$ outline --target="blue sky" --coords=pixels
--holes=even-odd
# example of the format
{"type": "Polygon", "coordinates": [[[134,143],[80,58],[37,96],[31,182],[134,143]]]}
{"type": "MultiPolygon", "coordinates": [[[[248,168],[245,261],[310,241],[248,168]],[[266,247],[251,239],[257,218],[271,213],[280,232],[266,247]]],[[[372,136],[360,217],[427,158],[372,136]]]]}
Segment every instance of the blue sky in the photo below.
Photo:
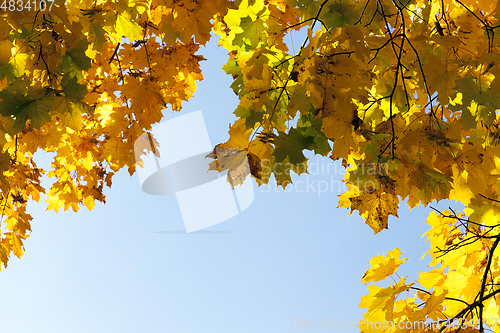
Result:
{"type": "MultiPolygon", "coordinates": [[[[370,258],[398,247],[409,260],[399,269],[400,276],[409,275],[407,282],[417,279],[416,272],[425,270],[430,259],[419,259],[429,248],[421,236],[428,228],[425,221],[430,208],[418,207],[410,211],[402,204],[399,219],[390,218],[389,228],[376,236],[357,214],[348,216],[346,209],[337,207],[342,168],[337,164],[326,171],[294,178],[299,187],[289,188],[286,193],[274,186],[258,187],[254,182],[255,200],[248,209],[231,219],[197,233],[186,234],[175,196],[153,196],[142,192],[137,175],[130,177],[125,169],[115,176],[112,188],[106,191],[107,204],[99,204],[90,212],[84,209],[77,213],[45,211],[46,203],[30,203],[29,211],[33,216],[32,235],[25,243],[26,253],[22,259],[11,258],[8,268],[0,271],[0,327],[2,333],[131,332],[219,333],[250,332],[297,332],[291,322],[332,320],[339,321],[359,320],[364,310],[358,308],[359,299],[368,292],[360,280],[368,265],[370,258]],[[319,181],[328,183],[327,192],[319,194],[317,188],[319,181]]],[[[205,81],[201,82],[194,98],[183,106],[182,114],[202,110],[212,145],[228,140],[227,127],[236,119],[232,113],[237,105],[237,98],[230,89],[231,78],[220,69],[226,61],[227,53],[213,41],[200,52],[209,60],[202,63],[205,81]]],[[[332,160],[308,155],[312,162],[327,166],[332,160]]],[[[165,110],[165,121],[181,114],[165,110]]],[[[40,155],[40,165],[47,168],[49,159],[40,155]]],[[[444,203],[435,206],[444,209],[449,205],[444,203]]]]}

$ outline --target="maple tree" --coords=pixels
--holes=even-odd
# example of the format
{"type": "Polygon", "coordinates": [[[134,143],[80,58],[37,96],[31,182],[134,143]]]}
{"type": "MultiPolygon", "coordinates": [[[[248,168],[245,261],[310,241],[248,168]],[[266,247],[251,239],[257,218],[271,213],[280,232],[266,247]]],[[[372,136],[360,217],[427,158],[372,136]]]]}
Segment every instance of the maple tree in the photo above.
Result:
{"type": "MultiPolygon", "coordinates": [[[[290,171],[300,174],[308,171],[304,149],[342,162],[347,171],[345,181],[349,190],[340,196],[339,205],[359,213],[376,234],[388,227],[388,215],[396,216],[401,202],[411,208],[444,199],[456,200],[466,206],[465,211],[431,212],[427,222],[432,228],[426,234],[430,244],[431,270],[420,273],[418,281],[409,284],[395,272],[404,261],[398,249],[373,259],[362,281],[367,284],[391,277],[399,280],[389,287],[368,284],[369,294],[361,299],[365,319],[380,322],[438,321],[440,326],[431,330],[455,330],[446,319],[477,320],[478,326],[467,330],[500,329],[499,325],[484,324],[486,318],[499,318],[500,264],[495,251],[500,241],[500,154],[498,109],[500,105],[500,43],[496,31],[500,26],[500,9],[496,1],[454,0],[190,0],[149,0],[105,1],[70,0],[39,8],[30,7],[37,1],[3,1],[0,7],[0,193],[1,220],[0,261],[6,266],[10,255],[23,255],[23,240],[29,236],[31,216],[25,210],[29,200],[39,201],[41,192],[47,195],[48,209],[78,211],[82,205],[92,210],[96,200],[104,203],[103,186],[111,186],[113,175],[124,166],[132,174],[140,163],[134,156],[134,143],[144,131],[151,132],[151,126],[161,120],[164,107],[180,110],[182,102],[191,98],[202,75],[198,63],[204,59],[195,52],[215,34],[219,36],[219,45],[228,51],[229,59],[223,70],[235,79],[231,87],[241,101],[234,112],[238,119],[229,129],[230,139],[216,147],[242,150],[248,157],[251,175],[260,184],[267,184],[272,176],[283,188],[291,183],[290,171]],[[290,32],[305,29],[308,35],[296,53],[284,42],[290,32]],[[39,169],[33,156],[37,150],[55,153],[50,171],[39,169]],[[39,181],[44,173],[55,180],[47,191],[39,181]]],[[[149,141],[140,143],[146,155],[156,145],[151,135],[149,141]]],[[[398,327],[378,329],[364,325],[362,331],[396,331],[398,327]]],[[[239,163],[226,163],[226,169],[239,163]]],[[[239,177],[234,169],[230,177],[239,177]]]]}

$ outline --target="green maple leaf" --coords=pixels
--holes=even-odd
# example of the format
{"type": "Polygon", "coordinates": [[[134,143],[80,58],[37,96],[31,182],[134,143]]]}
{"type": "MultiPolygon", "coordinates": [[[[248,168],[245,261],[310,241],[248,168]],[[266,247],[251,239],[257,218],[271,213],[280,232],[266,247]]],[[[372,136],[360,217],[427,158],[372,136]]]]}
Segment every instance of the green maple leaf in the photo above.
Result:
{"type": "Polygon", "coordinates": [[[464,127],[464,129],[468,129],[475,128],[478,120],[482,121],[487,125],[492,125],[496,117],[496,110],[500,108],[500,94],[494,92],[488,87],[481,87],[473,76],[470,75],[456,81],[455,91],[462,93],[462,99],[461,104],[450,105],[450,109],[454,111],[462,111],[462,115],[460,122],[464,127]]]}
{"type": "Polygon", "coordinates": [[[15,126],[19,119],[23,123],[19,125],[20,129],[24,128],[25,120],[30,119],[31,127],[38,129],[51,119],[50,112],[54,106],[54,96],[48,95],[40,99],[34,100],[23,107],[19,109],[19,114],[16,120],[15,126]]]}
{"type": "Polygon", "coordinates": [[[234,79],[233,84],[232,82],[231,87],[236,95],[241,95],[243,88],[244,90],[243,76],[242,72],[236,60],[234,59],[229,59],[228,61],[222,68],[228,75],[232,75],[234,79]]]}
{"type": "Polygon", "coordinates": [[[62,119],[65,125],[78,130],[82,125],[82,118],[81,116],[83,113],[92,114],[93,110],[88,104],[82,101],[88,92],[86,86],[77,83],[77,77],[72,77],[67,80],[62,81],[67,83],[64,92],[64,96],[57,96],[54,102],[54,110],[62,119]]]}
{"type": "Polygon", "coordinates": [[[85,53],[88,47],[88,41],[85,39],[79,42],[76,46],[67,50],[62,63],[60,66],[60,70],[65,73],[71,76],[75,76],[79,79],[83,78],[82,77],[82,70],[87,71],[91,66],[91,58],[87,57],[85,53]]]}
{"type": "Polygon", "coordinates": [[[261,123],[264,115],[264,111],[260,110],[261,111],[257,111],[253,108],[249,110],[241,106],[238,106],[234,113],[237,117],[246,119],[245,120],[245,124],[247,128],[247,129],[254,128],[256,123],[261,123]]]}
{"type": "Polygon", "coordinates": [[[263,21],[259,18],[254,20],[248,16],[241,19],[240,27],[243,29],[243,32],[235,35],[235,37],[233,41],[233,45],[245,46],[245,44],[249,45],[253,49],[257,47],[259,43],[265,41],[267,35],[266,32],[267,31],[263,21]]]}
{"type": "Polygon", "coordinates": [[[291,128],[288,134],[281,132],[276,142],[276,147],[273,154],[275,157],[277,162],[280,163],[284,161],[288,157],[291,164],[298,165],[306,161],[306,159],[303,153],[303,149],[310,149],[315,146],[314,141],[314,137],[305,135],[297,129],[291,128]]]}
{"type": "Polygon", "coordinates": [[[7,88],[0,92],[0,114],[7,116],[15,116],[15,121],[13,126],[11,129],[12,133],[16,133],[23,129],[27,120],[31,120],[31,126],[38,129],[51,119],[50,111],[54,109],[54,96],[50,94],[50,90],[42,89],[29,91],[27,95],[22,94],[18,92],[10,91],[7,88]]]}
{"type": "Polygon", "coordinates": [[[38,129],[51,120],[52,114],[58,114],[63,120],[66,125],[75,129],[81,127],[81,114],[86,113],[91,114],[93,110],[90,106],[82,101],[87,94],[87,90],[86,86],[77,83],[77,78],[74,76],[69,79],[65,76],[61,83],[66,85],[64,92],[64,96],[50,89],[34,89],[32,86],[27,88],[22,86],[22,82],[19,82],[18,87],[11,86],[11,90],[7,88],[0,92],[0,114],[7,116],[13,116],[15,119],[14,126],[10,128],[12,135],[24,129],[27,120],[30,120],[30,127],[38,129]]]}
{"type": "MultiPolygon", "coordinates": [[[[78,85],[76,76],[74,76],[67,80],[67,84],[64,92],[66,96],[75,100],[80,101],[84,99],[88,92],[86,86],[81,84],[79,84],[78,85]]],[[[63,77],[63,82],[65,81],[63,77]]]]}
{"type": "Polygon", "coordinates": [[[91,26],[91,31],[93,36],[94,44],[94,49],[99,50],[101,50],[103,45],[106,41],[105,35],[105,31],[100,25],[96,23],[92,23],[91,26]]]}
{"type": "Polygon", "coordinates": [[[314,146],[311,146],[315,153],[320,155],[325,156],[333,150],[325,134],[321,131],[322,125],[322,118],[312,118],[312,122],[309,121],[309,116],[303,115],[297,124],[300,126],[299,124],[303,123],[302,127],[298,127],[299,131],[300,129],[304,135],[312,137],[314,142],[314,146]]]}
{"type": "Polygon", "coordinates": [[[55,99],[54,104],[54,110],[56,114],[60,115],[62,119],[64,124],[69,127],[75,129],[80,129],[82,125],[82,119],[81,115],[84,113],[91,114],[93,113],[93,109],[87,104],[64,96],[60,96],[55,99]]]}
{"type": "Polygon", "coordinates": [[[327,5],[325,9],[321,12],[320,19],[327,27],[329,29],[341,28],[347,25],[351,25],[355,23],[358,17],[354,6],[344,1],[334,2],[327,5]]]}

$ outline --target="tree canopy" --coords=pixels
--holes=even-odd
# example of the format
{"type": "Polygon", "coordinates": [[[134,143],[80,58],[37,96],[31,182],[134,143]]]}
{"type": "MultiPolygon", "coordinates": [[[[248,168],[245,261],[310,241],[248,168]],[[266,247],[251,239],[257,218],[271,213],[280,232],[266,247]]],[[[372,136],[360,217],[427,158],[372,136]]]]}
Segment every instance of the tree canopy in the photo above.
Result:
{"type": "MultiPolygon", "coordinates": [[[[224,0],[24,1],[4,0],[0,7],[0,206],[2,211],[0,259],[6,267],[10,255],[23,256],[23,243],[30,231],[31,216],[25,212],[27,203],[45,193],[49,209],[78,211],[82,205],[92,210],[96,200],[104,203],[103,186],[111,186],[114,173],[126,167],[131,175],[141,162],[134,159],[134,144],[138,137],[162,119],[162,111],[167,107],[177,110],[196,92],[196,82],[203,79],[199,64],[205,58],[195,53],[215,34],[219,36],[219,45],[228,51],[229,59],[223,69],[234,78],[231,88],[241,101],[234,112],[238,119],[229,129],[230,139],[216,147],[241,149],[248,157],[252,177],[260,184],[267,184],[272,176],[283,188],[291,183],[290,171],[300,174],[307,171],[306,149],[342,162],[347,171],[345,181],[349,190],[340,196],[339,205],[359,213],[376,234],[387,228],[389,215],[396,216],[402,201],[410,208],[449,198],[465,205],[465,211],[432,212],[428,218],[431,267],[412,283],[398,277],[395,270],[404,262],[398,248],[373,259],[362,281],[368,284],[369,294],[360,300],[366,322],[410,322],[432,320],[441,325],[433,330],[457,330],[449,325],[451,319],[475,320],[477,330],[500,327],[486,320],[500,317],[500,263],[495,251],[500,241],[500,135],[498,110],[500,106],[500,41],[496,33],[500,25],[500,10],[496,1],[456,0],[224,0]],[[50,171],[38,168],[33,156],[37,150],[55,153],[50,171]],[[291,31],[307,30],[307,37],[291,51],[285,41],[291,31]],[[47,190],[40,180],[45,173],[55,181],[47,190]],[[394,285],[371,284],[394,277],[394,285]]],[[[365,324],[361,331],[395,331],[399,327],[377,329],[365,324]]],[[[149,142],[144,142],[144,153],[151,153],[149,142]]]]}

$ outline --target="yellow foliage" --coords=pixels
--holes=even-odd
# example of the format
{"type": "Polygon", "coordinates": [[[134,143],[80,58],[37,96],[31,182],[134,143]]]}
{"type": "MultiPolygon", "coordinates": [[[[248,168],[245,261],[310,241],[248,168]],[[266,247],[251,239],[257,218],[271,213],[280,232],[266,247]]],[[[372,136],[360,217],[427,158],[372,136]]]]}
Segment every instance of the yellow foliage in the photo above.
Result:
{"type": "Polygon", "coordinates": [[[398,268],[406,259],[399,259],[402,253],[397,248],[388,252],[387,256],[378,256],[371,259],[370,262],[371,268],[366,271],[362,278],[362,282],[367,283],[367,282],[384,280],[388,276],[393,274],[398,268]]]}

